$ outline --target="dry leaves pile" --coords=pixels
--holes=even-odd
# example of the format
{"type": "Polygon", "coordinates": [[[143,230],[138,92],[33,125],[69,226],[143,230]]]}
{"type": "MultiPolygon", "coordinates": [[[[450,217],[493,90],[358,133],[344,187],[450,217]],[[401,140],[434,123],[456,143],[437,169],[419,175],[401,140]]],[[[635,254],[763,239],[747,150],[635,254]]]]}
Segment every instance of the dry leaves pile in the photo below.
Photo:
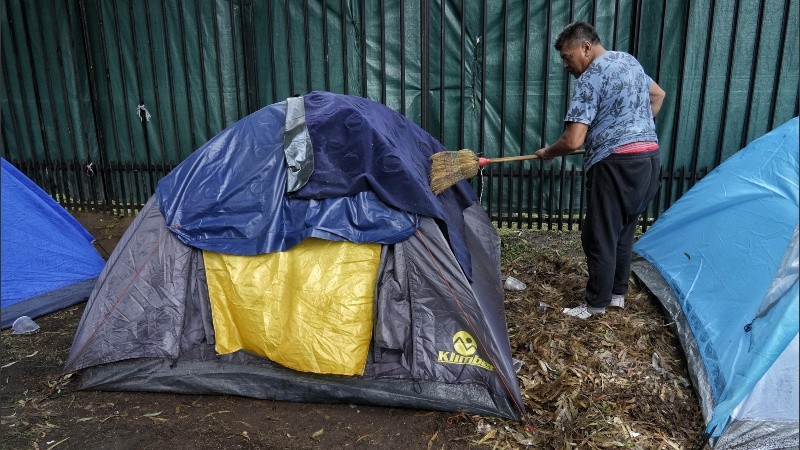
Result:
{"type": "Polygon", "coordinates": [[[487,444],[495,448],[627,448],[666,449],[701,448],[703,424],[697,398],[690,382],[683,352],[656,298],[632,280],[624,310],[609,308],[606,314],[584,321],[563,315],[562,308],[575,306],[581,302],[586,279],[586,270],[577,232],[506,231],[503,235],[503,275],[516,277],[528,286],[520,292],[506,291],[506,307],[513,357],[522,364],[518,374],[528,414],[527,426],[511,422],[472,418],[479,436],[473,443],[487,444]]]}
{"type": "MultiPolygon", "coordinates": [[[[502,229],[503,275],[516,277],[528,286],[522,291],[506,291],[506,310],[513,356],[517,361],[519,378],[527,412],[525,423],[486,417],[427,412],[415,413],[373,408],[371,414],[402,421],[408,441],[392,441],[390,448],[421,448],[411,437],[423,436],[429,449],[483,448],[512,449],[552,449],[621,448],[646,449],[699,449],[702,445],[702,418],[681,348],[656,299],[633,282],[623,311],[611,309],[603,316],[583,321],[563,315],[560,309],[580,303],[587,274],[577,232],[522,231],[502,229]]],[[[71,377],[59,374],[82,309],[75,307],[41,318],[43,331],[23,338],[3,332],[0,395],[0,427],[3,431],[2,448],[95,448],[99,441],[105,442],[105,448],[169,448],[172,442],[187,448],[331,448],[375,446],[393,439],[398,430],[376,431],[375,415],[353,415],[349,408],[258,402],[223,396],[183,396],[118,392],[75,392],[71,377]]]]}

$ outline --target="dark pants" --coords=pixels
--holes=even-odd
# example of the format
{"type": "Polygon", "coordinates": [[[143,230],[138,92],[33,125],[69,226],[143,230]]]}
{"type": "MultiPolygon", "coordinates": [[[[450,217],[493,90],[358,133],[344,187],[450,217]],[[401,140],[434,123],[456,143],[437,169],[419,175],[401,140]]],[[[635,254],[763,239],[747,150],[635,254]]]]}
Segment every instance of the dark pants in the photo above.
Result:
{"type": "Polygon", "coordinates": [[[588,304],[594,307],[607,307],[613,295],[623,295],[627,292],[634,235],[640,215],[654,197],[660,185],[660,173],[661,169],[659,150],[642,153],[611,155],[592,166],[587,173],[586,185],[587,211],[581,237],[582,245],[587,261],[589,278],[587,282],[585,297],[588,304]]]}

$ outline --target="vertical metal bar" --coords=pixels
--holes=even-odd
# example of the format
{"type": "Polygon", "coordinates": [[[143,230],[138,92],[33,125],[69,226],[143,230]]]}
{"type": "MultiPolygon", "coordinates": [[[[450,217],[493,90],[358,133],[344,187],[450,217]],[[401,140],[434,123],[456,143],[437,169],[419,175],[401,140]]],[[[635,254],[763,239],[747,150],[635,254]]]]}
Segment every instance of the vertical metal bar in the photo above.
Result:
{"type": "Polygon", "coordinates": [[[493,211],[494,200],[493,202],[493,195],[495,191],[494,187],[495,173],[496,168],[489,164],[488,168],[487,185],[488,196],[487,205],[487,213],[491,221],[494,216],[493,211]]]}
{"type": "MultiPolygon", "coordinates": [[[[6,81],[6,95],[9,100],[9,112],[8,116],[10,116],[12,129],[17,147],[17,151],[16,155],[19,159],[12,158],[10,154],[10,146],[7,138],[3,136],[3,149],[7,160],[22,171],[21,164],[24,159],[22,153],[25,146],[21,141],[21,133],[13,105],[13,99],[10,82],[6,81]]],[[[5,80],[9,80],[10,76],[8,64],[6,57],[9,52],[0,52],[0,57],[2,60],[2,75],[5,80]]],[[[16,64],[15,66],[19,71],[20,65],[16,64]]],[[[27,127],[29,135],[30,133],[30,127],[27,127]]],[[[0,129],[5,130],[5,127],[0,127],[0,129]]]]}
{"type": "MultiPolygon", "coordinates": [[[[58,113],[54,110],[56,105],[54,89],[52,83],[52,77],[47,76],[45,85],[47,93],[47,100],[51,106],[51,117],[49,121],[55,126],[55,146],[53,158],[50,162],[51,177],[54,184],[54,190],[52,194],[63,206],[69,206],[71,201],[67,193],[67,186],[64,180],[64,155],[63,148],[61,144],[61,126],[58,113]]],[[[35,15],[37,19],[38,36],[42,46],[42,50],[45,62],[48,62],[48,49],[50,46],[45,42],[44,27],[42,21],[43,9],[38,9],[35,15]]],[[[50,72],[49,66],[47,71],[50,72]]]]}
{"type": "MultiPolygon", "coordinates": [[[[58,26],[54,26],[53,34],[56,34],[58,43],[55,44],[57,61],[62,82],[62,98],[64,102],[64,107],[67,113],[61,117],[65,117],[65,128],[73,145],[69,146],[66,139],[62,140],[59,136],[58,150],[59,160],[57,164],[62,186],[64,197],[64,204],[68,205],[71,209],[76,209],[80,202],[81,189],[78,193],[73,192],[73,186],[78,187],[76,172],[73,169],[77,148],[72,121],[72,112],[66,86],[67,80],[64,70],[65,64],[60,36],[61,32],[58,26]],[[66,149],[63,147],[67,145],[66,149]]],[[[55,3],[53,3],[51,13],[52,17],[62,17],[57,10],[55,3]]]]}
{"type": "MultiPolygon", "coordinates": [[[[255,18],[254,5],[252,0],[239,0],[245,1],[246,7],[242,4],[242,16],[243,42],[245,45],[243,51],[243,57],[245,60],[245,74],[248,93],[248,114],[256,111],[266,101],[262,101],[261,97],[260,76],[257,68],[258,62],[255,35],[255,18]]],[[[272,36],[268,27],[268,36],[271,43],[272,36]]]]}
{"type": "Polygon", "coordinates": [[[795,106],[793,116],[794,117],[798,116],[798,112],[800,111],[800,96],[795,96],[795,106]]]}
{"type": "Polygon", "coordinates": [[[567,229],[571,231],[573,228],[574,217],[573,212],[573,207],[575,191],[576,173],[576,168],[574,164],[571,168],[570,177],[570,181],[569,200],[567,209],[568,213],[567,225],[567,229]]]}
{"type": "Polygon", "coordinates": [[[330,82],[329,52],[328,37],[328,33],[327,0],[322,0],[322,30],[323,50],[324,66],[323,64],[324,82],[324,87],[325,91],[331,91],[330,82]]]}
{"type": "Polygon", "coordinates": [[[445,141],[445,122],[446,118],[445,107],[445,97],[444,93],[445,87],[445,53],[446,49],[445,42],[445,35],[446,15],[445,13],[446,5],[445,1],[440,1],[440,22],[439,63],[439,125],[439,134],[441,143],[445,141]]]}
{"type": "Polygon", "coordinates": [[[359,0],[359,10],[360,32],[361,62],[361,93],[362,97],[367,98],[368,96],[367,50],[366,39],[367,28],[366,9],[366,0],[359,0]]]}
{"type": "Polygon", "coordinates": [[[555,166],[551,165],[549,172],[549,190],[548,209],[547,226],[548,230],[553,230],[553,211],[554,209],[553,200],[555,196],[555,176],[556,178],[555,166]]]}
{"type": "MultiPolygon", "coordinates": [[[[769,115],[768,116],[769,130],[776,128],[775,118],[776,108],[779,90],[783,59],[782,55],[783,55],[785,51],[786,37],[787,33],[781,32],[779,40],[778,49],[777,66],[774,73],[773,82],[773,90],[771,98],[769,115]]],[[[781,17],[781,21],[780,30],[785,30],[790,12],[791,14],[790,7],[791,0],[785,0],[783,14],[781,17]]]]}
{"type": "Polygon", "coordinates": [[[306,77],[306,86],[302,94],[305,94],[313,90],[312,85],[311,54],[310,29],[309,24],[309,9],[308,0],[303,0],[303,23],[305,47],[304,50],[305,55],[306,77]]]}
{"type": "MultiPolygon", "coordinates": [[[[70,138],[71,149],[70,160],[66,162],[67,168],[71,174],[70,178],[74,180],[78,195],[77,204],[80,207],[84,207],[88,203],[82,179],[81,162],[78,157],[78,144],[76,136],[77,132],[73,126],[72,121],[72,107],[66,106],[70,113],[67,121],[70,138]]],[[[61,80],[67,79],[64,67],[69,64],[73,70],[73,76],[77,75],[79,71],[77,67],[74,46],[74,37],[72,27],[72,19],[75,15],[69,10],[71,3],[67,1],[63,4],[65,13],[62,13],[71,19],[64,21],[68,38],[66,45],[71,56],[67,62],[62,47],[61,39],[59,41],[58,48],[59,62],[61,70],[61,80]]],[[[63,95],[65,106],[70,104],[68,92],[64,89],[63,95]]],[[[82,124],[83,120],[82,108],[78,108],[82,124]]],[[[78,84],[77,79],[74,84],[78,84]]],[[[57,12],[53,13],[58,16],[57,12]]],[[[56,7],[54,3],[54,11],[56,7]]]]}
{"type": "MultiPolygon", "coordinates": [[[[156,67],[154,57],[155,51],[153,46],[152,31],[150,16],[149,2],[144,2],[144,6],[149,54],[149,59],[153,81],[153,88],[155,104],[155,112],[160,113],[161,109],[160,92],[156,67]]],[[[158,162],[163,164],[166,158],[165,155],[164,144],[165,140],[164,137],[163,126],[157,126],[159,141],[157,146],[158,150],[158,162]]],[[[154,192],[155,186],[153,176],[153,172],[155,168],[152,161],[149,161],[147,170],[150,175],[151,188],[154,192]]],[[[159,173],[158,179],[162,175],[159,173]]],[[[166,18],[162,17],[162,21],[166,18]]]]}
{"type": "Polygon", "coordinates": [[[195,4],[196,9],[197,31],[197,45],[199,60],[199,65],[200,77],[204,102],[202,106],[205,122],[205,128],[203,138],[204,141],[208,139],[212,134],[209,114],[209,108],[206,99],[208,99],[208,85],[206,77],[205,54],[205,46],[202,29],[203,19],[202,14],[203,8],[201,8],[200,0],[197,0],[195,4]]]}
{"type": "MultiPolygon", "coordinates": [[[[16,167],[15,160],[11,155],[10,149],[12,148],[8,143],[8,137],[5,127],[0,127],[0,142],[4,142],[3,151],[3,157],[10,163],[16,167]]],[[[3,61],[3,75],[5,76],[6,72],[5,69],[5,61],[3,61]]],[[[14,133],[16,133],[18,129],[14,129],[14,133]]],[[[13,117],[11,121],[16,121],[13,117]]],[[[9,91],[7,85],[7,94],[9,91]]],[[[16,125],[13,126],[16,127],[16,125]]]]}
{"type": "Polygon", "coordinates": [[[533,164],[532,163],[524,173],[527,183],[527,188],[525,192],[527,200],[526,204],[527,206],[526,210],[527,212],[526,226],[529,230],[533,227],[534,199],[533,190],[534,192],[534,181],[536,173],[533,168],[533,164]]]}
{"type": "MultiPolygon", "coordinates": [[[[730,90],[732,74],[732,63],[736,46],[737,33],[731,33],[731,43],[728,47],[728,54],[726,68],[726,74],[724,88],[724,94],[722,99],[723,103],[721,110],[721,117],[717,133],[717,147],[715,150],[714,167],[718,166],[721,162],[722,158],[724,138],[724,132],[726,128],[727,119],[728,101],[730,90]]],[[[740,2],[735,2],[732,23],[734,31],[738,22],[739,8],[740,2]]],[[[780,57],[778,63],[780,65],[780,57]]]]}
{"type": "MultiPolygon", "coordinates": [[[[136,76],[134,81],[139,101],[138,105],[143,107],[144,103],[142,85],[141,61],[139,56],[135,22],[132,2],[128,2],[129,14],[129,24],[131,31],[131,39],[134,58],[134,65],[136,76]]],[[[137,187],[137,195],[133,204],[138,205],[141,200],[140,194],[145,189],[140,189],[140,177],[139,162],[136,157],[135,144],[131,148],[132,153],[131,162],[131,166],[136,187],[137,187]]],[[[146,126],[143,111],[137,110],[137,115],[142,126],[142,134],[145,147],[145,152],[146,160],[150,161],[150,152],[146,126]]]]}
{"type": "MultiPolygon", "coordinates": [[[[671,175],[674,171],[677,151],[676,146],[677,139],[679,135],[680,123],[681,114],[680,114],[683,90],[683,84],[685,68],[687,63],[685,45],[681,45],[681,62],[677,79],[678,83],[676,102],[676,111],[674,115],[675,123],[672,129],[672,133],[671,140],[673,148],[669,159],[668,170],[671,175]]],[[[672,175],[667,180],[667,190],[664,208],[669,208],[672,203],[672,193],[673,189],[672,182],[672,175]]],[[[688,28],[690,17],[690,2],[685,2],[684,17],[684,33],[688,28]]]]}
{"type": "MultiPolygon", "coordinates": [[[[122,204],[131,204],[131,197],[125,196],[126,186],[126,179],[128,175],[129,166],[127,162],[123,162],[119,139],[117,139],[118,160],[117,160],[120,177],[121,191],[124,197],[120,200],[122,204]]],[[[120,41],[119,15],[116,8],[116,4],[111,3],[112,15],[114,19],[113,23],[116,48],[120,50],[123,48],[120,41]]],[[[124,73],[124,63],[122,60],[122,51],[117,51],[117,63],[120,69],[120,80],[122,85],[123,97],[123,103],[128,101],[127,85],[124,73]]],[[[128,133],[128,147],[130,151],[133,148],[132,135],[132,129],[130,124],[131,120],[124,120],[128,133]]],[[[113,98],[110,92],[109,93],[109,98],[113,98]]],[[[109,91],[111,90],[109,81],[109,91]]]]}
{"type": "Polygon", "coordinates": [[[183,0],[178,0],[178,10],[181,11],[180,17],[178,21],[180,34],[183,65],[184,69],[184,85],[187,102],[188,111],[186,112],[189,122],[190,144],[192,151],[198,147],[196,140],[194,118],[194,109],[191,94],[188,58],[188,52],[186,42],[186,32],[184,26],[184,20],[181,19],[187,16],[183,12],[183,0]]]}
{"type": "MultiPolygon", "coordinates": [[[[759,13],[757,21],[757,27],[756,31],[752,57],[751,61],[752,61],[749,83],[748,99],[745,105],[752,105],[753,97],[755,90],[755,78],[757,71],[760,51],[761,33],[763,23],[764,11],[766,2],[760,2],[759,13]]],[[[750,126],[751,108],[747,107],[745,110],[744,125],[741,140],[740,148],[744,148],[747,145],[750,126]]]]}
{"type": "MultiPolygon", "coordinates": [[[[522,83],[520,133],[520,154],[525,154],[527,145],[526,137],[527,111],[527,102],[529,51],[528,45],[530,34],[530,2],[526,2],[524,21],[525,20],[523,35],[522,58],[523,69],[522,74],[522,83]]],[[[518,203],[517,212],[517,229],[522,228],[523,207],[523,190],[525,183],[525,163],[521,161],[518,164],[519,177],[517,193],[517,199],[518,203]]],[[[529,210],[531,204],[527,203],[529,210]]]]}
{"type": "Polygon", "coordinates": [[[613,39],[612,50],[618,50],[618,41],[617,37],[619,28],[619,20],[620,0],[616,0],[614,6],[614,15],[613,13],[614,21],[613,39]]]}
{"type": "MultiPolygon", "coordinates": [[[[215,54],[217,77],[217,82],[219,102],[219,108],[221,116],[221,127],[224,129],[228,122],[226,110],[225,99],[224,79],[222,71],[222,60],[223,54],[220,49],[220,33],[217,6],[217,1],[212,2],[212,14],[213,18],[212,22],[213,30],[213,39],[215,54]]],[[[229,27],[232,34],[234,31],[233,27],[229,27]]],[[[235,56],[235,51],[233,53],[235,56]]]]}
{"type": "Polygon", "coordinates": [[[485,138],[484,125],[485,101],[486,61],[486,35],[488,26],[487,25],[487,0],[483,0],[482,7],[481,29],[479,37],[481,41],[479,46],[476,50],[480,49],[481,53],[481,66],[480,70],[481,74],[481,90],[479,116],[479,149],[482,154],[484,151],[485,138]]]}
{"type": "Polygon", "coordinates": [[[639,59],[639,53],[640,39],[642,15],[642,4],[641,0],[635,0],[633,7],[633,15],[631,35],[632,35],[631,52],[630,52],[635,58],[639,59]]]}
{"type": "MultiPolygon", "coordinates": [[[[51,196],[55,196],[55,187],[49,174],[52,169],[52,161],[43,114],[42,105],[42,100],[37,79],[34,75],[31,79],[33,89],[37,115],[39,123],[39,132],[41,137],[44,160],[43,167],[36,157],[34,160],[43,172],[39,177],[41,181],[42,186],[51,196]]],[[[28,50],[28,63],[29,67],[35,67],[35,62],[33,56],[33,47],[29,27],[29,21],[26,12],[27,8],[24,6],[20,8],[22,15],[22,28],[28,50]]]]}
{"type": "Polygon", "coordinates": [[[341,22],[341,43],[343,55],[342,60],[343,86],[343,93],[348,95],[349,91],[348,68],[349,65],[347,47],[347,12],[346,4],[347,0],[341,0],[340,4],[341,6],[341,14],[340,18],[341,22]]]}
{"type": "MultiPolygon", "coordinates": [[[[561,157],[559,164],[559,177],[558,181],[559,185],[557,206],[558,210],[558,216],[556,219],[558,231],[563,229],[563,218],[564,188],[567,158],[561,157]]],[[[571,101],[570,90],[571,90],[569,76],[566,72],[562,72],[565,79],[564,104],[563,112],[567,110],[571,101]]],[[[549,215],[550,218],[548,222],[549,228],[552,229],[552,223],[554,212],[552,208],[553,200],[551,196],[549,215]]],[[[574,4],[570,1],[569,15],[571,24],[575,19],[574,4]]],[[[616,42],[617,14],[617,10],[618,4],[615,4],[615,11],[614,39],[616,42]]],[[[555,178],[553,177],[550,182],[555,184],[555,178]]],[[[551,185],[551,192],[554,190],[551,185]]]]}
{"type": "MultiPolygon", "coordinates": [[[[233,58],[234,80],[234,85],[236,100],[236,119],[242,118],[241,101],[240,70],[239,53],[237,48],[236,29],[236,15],[234,6],[235,2],[233,0],[229,2],[229,11],[228,9],[231,37],[231,49],[233,58]]],[[[240,14],[243,14],[240,2],[240,14]]],[[[242,34],[245,31],[241,30],[242,34]]]]}
{"type": "Polygon", "coordinates": [[[405,5],[404,0],[400,0],[399,7],[400,46],[400,111],[404,116],[406,112],[406,77],[405,68],[406,64],[405,55],[405,47],[406,43],[405,32],[405,5]]]}
{"type": "MultiPolygon", "coordinates": [[[[144,100],[142,86],[142,82],[141,59],[139,54],[136,29],[132,2],[128,3],[129,21],[134,59],[134,65],[136,76],[134,82],[136,86],[137,98],[139,99],[138,106],[144,107],[144,100]]],[[[132,205],[136,205],[145,204],[141,194],[145,191],[144,187],[140,186],[140,181],[144,184],[145,180],[140,180],[140,162],[137,157],[136,147],[131,134],[131,168],[136,187],[137,194],[132,205]]],[[[147,130],[147,125],[143,111],[137,109],[137,113],[142,129],[142,136],[144,144],[145,158],[149,167],[152,161],[147,130]]],[[[152,173],[150,173],[151,178],[147,188],[148,191],[152,182],[152,173]]]]}
{"type": "MultiPolygon", "coordinates": [[[[97,140],[98,152],[98,171],[100,175],[102,200],[104,209],[110,210],[112,199],[116,199],[116,192],[111,175],[111,166],[106,155],[107,147],[102,130],[103,126],[99,109],[98,89],[90,44],[89,31],[85,0],[78,1],[82,35],[82,42],[86,60],[87,78],[89,85],[95,134],[97,140]]],[[[107,72],[108,68],[104,38],[100,39],[107,72]]],[[[102,17],[99,24],[100,36],[104,36],[102,17]]],[[[114,117],[111,113],[112,129],[116,129],[114,117]]]]}
{"type": "Polygon", "coordinates": [[[558,230],[563,230],[564,216],[563,212],[564,208],[564,197],[566,178],[565,176],[566,172],[566,158],[562,158],[561,166],[559,172],[559,182],[558,205],[558,230]]]}
{"type": "MultiPolygon", "coordinates": [[[[142,82],[143,78],[141,68],[141,59],[139,55],[136,28],[134,21],[134,15],[132,1],[129,5],[129,11],[131,35],[134,58],[134,64],[136,72],[136,87],[139,100],[139,106],[145,107],[144,98],[142,87],[142,82]]],[[[146,189],[142,188],[142,192],[154,190],[154,178],[151,170],[152,164],[152,158],[147,129],[147,123],[144,116],[144,112],[137,110],[137,115],[142,126],[142,134],[144,145],[147,168],[146,170],[149,176],[149,182],[146,189]]],[[[138,180],[141,172],[135,168],[140,167],[140,162],[136,157],[133,145],[130,150],[134,151],[131,158],[136,179],[138,180]]],[[[142,205],[147,202],[142,196],[137,197],[136,205],[142,205]]]]}
{"type": "Polygon", "coordinates": [[[465,93],[465,53],[466,25],[465,0],[461,0],[460,6],[461,10],[460,24],[461,28],[460,37],[460,58],[459,62],[460,66],[460,76],[459,115],[458,148],[460,149],[464,148],[465,136],[465,120],[466,122],[464,105],[465,93]]]}
{"type": "MultiPolygon", "coordinates": [[[[16,108],[11,109],[11,116],[14,129],[14,135],[17,146],[19,160],[8,159],[9,161],[22,172],[33,178],[33,171],[38,172],[39,166],[36,161],[36,154],[33,142],[33,127],[30,123],[30,109],[26,107],[25,100],[28,96],[23,81],[22,69],[23,65],[20,61],[19,50],[17,46],[17,35],[10,1],[6,0],[3,6],[3,12],[8,18],[9,35],[11,39],[11,52],[13,56],[13,66],[16,71],[16,78],[19,83],[19,94],[21,114],[23,123],[21,127],[17,122],[16,108]],[[23,142],[22,133],[20,128],[24,128],[28,137],[28,143],[23,142]],[[28,153],[31,157],[27,158],[24,153],[28,153]]],[[[5,77],[9,77],[9,62],[6,58],[9,52],[0,52],[3,62],[3,73],[5,77]]],[[[12,96],[10,82],[6,82],[6,89],[10,107],[12,96]]],[[[8,153],[8,141],[3,137],[4,151],[8,153]]]]}
{"type": "MultiPolygon", "coordinates": [[[[180,142],[178,130],[178,115],[175,109],[175,91],[174,82],[172,78],[172,52],[169,43],[173,41],[169,36],[169,28],[167,25],[167,19],[166,0],[161,0],[161,27],[164,34],[164,55],[167,65],[167,84],[169,87],[169,107],[172,118],[172,132],[175,137],[175,141],[180,147],[180,142]]],[[[162,150],[162,157],[161,166],[162,174],[167,171],[167,165],[169,160],[167,156],[166,145],[166,141],[163,136],[163,131],[161,140],[162,150]]],[[[161,126],[158,128],[163,128],[164,123],[160,122],[161,126]]]]}
{"type": "Polygon", "coordinates": [[[14,58],[14,63],[13,65],[16,69],[16,77],[19,82],[19,87],[22,94],[20,95],[23,118],[23,127],[27,131],[28,139],[27,145],[20,143],[20,153],[24,150],[30,152],[30,160],[23,159],[18,169],[29,176],[35,182],[41,183],[39,173],[41,166],[35,144],[33,130],[34,127],[30,109],[27,104],[27,100],[30,96],[23,82],[25,78],[21,72],[22,64],[17,34],[15,31],[15,25],[11,11],[11,5],[8,0],[5,8],[9,18],[8,26],[12,44],[12,51],[14,58]]]}
{"type": "MultiPolygon", "coordinates": [[[[661,193],[664,185],[660,185],[654,198],[653,205],[653,218],[652,216],[653,221],[657,220],[660,215],[661,207],[661,193]]],[[[662,167],[659,174],[659,180],[663,180],[663,167],[662,167]]]]}
{"type": "MultiPolygon", "coordinates": [[[[267,2],[268,9],[266,18],[267,22],[267,34],[269,41],[268,45],[270,66],[270,76],[272,95],[271,103],[276,103],[278,100],[276,74],[275,53],[276,47],[274,43],[275,41],[275,33],[273,25],[274,15],[273,2],[271,1],[267,2]]],[[[254,61],[257,59],[254,55],[254,61]]]]}
{"type": "MultiPolygon", "coordinates": [[[[708,71],[711,49],[711,43],[713,38],[715,10],[715,0],[710,0],[709,10],[706,29],[705,56],[703,59],[703,67],[701,85],[698,95],[699,100],[697,120],[697,129],[695,133],[691,157],[690,170],[693,174],[697,170],[700,148],[700,142],[703,132],[703,122],[706,90],[707,92],[708,71]]],[[[693,176],[690,179],[690,187],[693,186],[695,180],[693,176]]]]}
{"type": "MultiPolygon", "coordinates": [[[[666,0],[662,0],[661,5],[661,9],[662,13],[659,28],[658,55],[656,62],[655,75],[654,79],[656,82],[660,82],[660,73],[661,61],[663,53],[666,18],[666,0]]],[[[663,185],[660,185],[656,194],[654,202],[654,220],[658,218],[661,208],[661,196],[663,189],[663,185]]],[[[662,167],[659,179],[663,179],[663,167],[662,167]]]]}
{"type": "Polygon", "coordinates": [[[380,20],[379,24],[380,28],[380,60],[381,74],[380,78],[381,88],[381,103],[385,105],[387,101],[387,92],[386,69],[386,41],[385,37],[386,31],[385,8],[384,1],[380,0],[380,20]]]}
{"type": "MultiPolygon", "coordinates": [[[[98,156],[102,159],[105,155],[105,164],[101,169],[108,179],[108,191],[114,195],[107,195],[105,207],[109,212],[114,210],[116,204],[120,204],[125,195],[125,188],[120,171],[114,166],[120,157],[120,138],[117,129],[117,123],[116,114],[111,113],[107,116],[111,123],[111,131],[108,136],[109,141],[107,146],[98,148],[98,156]],[[110,150],[108,146],[113,146],[113,155],[110,150]]],[[[106,81],[106,96],[108,100],[109,108],[113,109],[113,101],[111,95],[111,79],[108,49],[106,41],[106,28],[101,5],[97,5],[99,36],[100,48],[103,59],[103,68],[106,81]]],[[[88,25],[84,21],[84,48],[87,55],[91,55],[91,50],[88,32],[88,25]]],[[[95,126],[99,131],[104,124],[99,118],[95,122],[95,126]]],[[[96,97],[93,102],[99,114],[100,103],[96,97]]],[[[88,22],[85,10],[82,18],[88,22]]]]}
{"type": "MultiPolygon", "coordinates": [[[[579,229],[582,228],[585,215],[585,202],[586,190],[582,188],[580,191],[579,200],[579,215],[577,221],[579,229]]],[[[581,178],[580,186],[584,187],[587,179],[585,170],[582,169],[579,174],[581,178]]]]}
{"type": "MultiPolygon", "coordinates": [[[[500,119],[499,152],[500,156],[505,156],[505,125],[506,103],[506,91],[507,85],[506,76],[507,58],[508,20],[508,9],[507,0],[503,0],[502,7],[502,37],[501,60],[502,73],[501,78],[500,119]]],[[[503,212],[507,210],[508,218],[508,226],[511,226],[511,194],[508,198],[504,198],[504,188],[506,181],[506,171],[501,165],[498,192],[498,225],[502,227],[503,212]]],[[[508,174],[509,181],[513,186],[513,181],[512,174],[508,174]]],[[[514,191],[509,186],[509,195],[514,191]]]]}
{"type": "Polygon", "coordinates": [[[420,56],[421,64],[420,83],[421,89],[420,93],[421,115],[421,125],[424,130],[429,131],[429,126],[428,122],[429,118],[428,106],[429,78],[429,36],[428,38],[429,24],[428,20],[429,12],[429,7],[428,0],[420,0],[420,56]]]}
{"type": "Polygon", "coordinates": [[[294,82],[294,67],[292,46],[292,37],[291,28],[292,26],[290,10],[290,0],[284,0],[284,18],[286,42],[286,51],[288,74],[289,96],[297,95],[294,82]]]}
{"type": "Polygon", "coordinates": [[[658,56],[656,61],[655,76],[655,81],[659,82],[660,77],[661,59],[663,54],[664,46],[664,40],[666,20],[666,4],[667,0],[662,0],[661,8],[662,14],[660,22],[659,32],[658,51],[658,56]]]}
{"type": "MultiPolygon", "coordinates": [[[[548,103],[547,98],[549,91],[549,80],[551,48],[550,43],[546,41],[545,46],[545,63],[543,66],[543,78],[544,82],[543,89],[542,116],[545,123],[544,131],[540,137],[539,148],[544,147],[546,142],[546,137],[548,110],[548,103]]],[[[537,228],[541,230],[543,226],[544,202],[544,162],[539,159],[539,177],[540,183],[538,191],[538,201],[537,228]]],[[[547,2],[546,31],[546,36],[551,36],[552,32],[551,28],[552,16],[552,2],[547,2]]]]}

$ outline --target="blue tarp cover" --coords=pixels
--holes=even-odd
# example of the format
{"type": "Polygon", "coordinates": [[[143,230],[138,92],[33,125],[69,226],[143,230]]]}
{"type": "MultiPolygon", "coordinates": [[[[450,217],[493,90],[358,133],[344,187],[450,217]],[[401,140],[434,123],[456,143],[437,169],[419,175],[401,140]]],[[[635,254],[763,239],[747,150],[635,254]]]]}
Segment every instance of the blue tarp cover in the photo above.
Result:
{"type": "Polygon", "coordinates": [[[463,210],[478,200],[466,180],[437,197],[429,188],[430,156],[444,147],[409,119],[383,105],[363,98],[315,91],[304,97],[306,122],[314,153],[314,169],[307,183],[299,191],[286,195],[287,172],[284,149],[286,102],[270,105],[240,120],[210,140],[177,167],[159,183],[157,190],[160,207],[170,229],[187,245],[220,253],[251,255],[286,250],[308,237],[391,244],[405,240],[417,229],[420,214],[438,219],[465,274],[471,278],[471,264],[464,240],[463,210]]]}
{"type": "Polygon", "coordinates": [[[798,333],[798,292],[796,279],[780,301],[765,311],[760,308],[778,271],[798,225],[798,119],[795,118],[749,144],[705,177],[671,207],[636,243],[633,250],[650,262],[662,275],[679,301],[701,353],[716,405],[707,431],[716,437],[720,434],[732,410],[752,388],[787,345],[798,333]]]}
{"type": "Polygon", "coordinates": [[[2,286],[0,290],[2,297],[2,327],[9,326],[20,314],[32,317],[68,306],[87,297],[91,290],[91,283],[84,283],[97,278],[105,263],[92,245],[93,238],[87,230],[37,185],[4,159],[2,160],[2,286]],[[64,298],[58,291],[78,284],[86,286],[90,291],[72,292],[64,298]],[[22,303],[37,298],[37,313],[27,311],[22,303]]]}

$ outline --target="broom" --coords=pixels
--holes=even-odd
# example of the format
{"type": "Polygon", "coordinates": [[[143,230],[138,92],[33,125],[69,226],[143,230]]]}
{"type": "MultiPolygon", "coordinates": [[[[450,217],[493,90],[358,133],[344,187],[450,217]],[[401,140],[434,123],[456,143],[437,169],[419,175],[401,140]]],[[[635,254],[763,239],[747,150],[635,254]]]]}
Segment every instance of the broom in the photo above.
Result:
{"type": "MultiPolygon", "coordinates": [[[[431,162],[430,185],[433,192],[437,195],[454,185],[459,181],[473,177],[478,173],[479,169],[491,163],[495,163],[539,159],[537,155],[527,155],[489,159],[489,158],[478,157],[475,153],[468,149],[463,149],[456,151],[444,151],[432,154],[430,158],[431,162]]],[[[585,150],[577,150],[564,156],[579,154],[583,154],[585,150]]]]}

